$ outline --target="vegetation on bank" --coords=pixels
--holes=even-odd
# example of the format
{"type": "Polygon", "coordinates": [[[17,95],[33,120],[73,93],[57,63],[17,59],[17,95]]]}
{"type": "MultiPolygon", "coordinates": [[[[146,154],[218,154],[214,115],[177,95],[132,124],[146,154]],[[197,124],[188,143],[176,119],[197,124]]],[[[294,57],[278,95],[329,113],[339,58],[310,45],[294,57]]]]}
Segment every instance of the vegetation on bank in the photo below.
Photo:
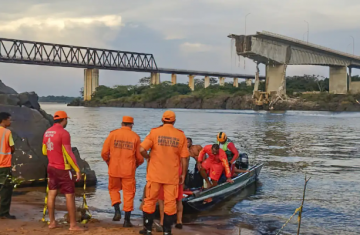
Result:
{"type": "MultiPolygon", "coordinates": [[[[162,102],[168,99],[177,97],[179,98],[192,97],[204,99],[227,96],[238,96],[251,95],[253,92],[254,84],[251,86],[247,86],[245,82],[241,82],[238,87],[233,87],[233,83],[227,83],[223,86],[219,86],[217,78],[210,78],[210,85],[208,88],[204,88],[204,79],[195,79],[195,91],[191,91],[188,84],[181,84],[171,85],[171,82],[166,81],[156,85],[150,85],[150,77],[145,77],[140,79],[137,85],[120,86],[108,87],[103,85],[98,87],[92,97],[92,102],[107,104],[111,102],[132,103],[143,103],[157,101],[162,102]]],[[[286,83],[287,95],[290,97],[300,97],[307,101],[317,101],[328,102],[333,101],[336,96],[328,93],[329,87],[329,79],[313,75],[306,75],[302,76],[294,76],[286,78],[286,83]],[[308,92],[311,94],[302,94],[308,92]]],[[[75,105],[79,105],[83,104],[82,98],[78,98],[71,102],[75,105]]],[[[355,98],[351,95],[347,95],[346,101],[354,102],[355,98]]],[[[259,90],[265,90],[265,82],[260,82],[259,90]]],[[[352,77],[352,81],[360,80],[358,76],[352,77]]],[[[340,102],[344,102],[344,97],[338,100],[340,102]]]]}
{"type": "Polygon", "coordinates": [[[69,103],[78,98],[78,97],[59,96],[41,96],[43,97],[39,97],[39,102],[45,102],[62,103],[69,103]]]}

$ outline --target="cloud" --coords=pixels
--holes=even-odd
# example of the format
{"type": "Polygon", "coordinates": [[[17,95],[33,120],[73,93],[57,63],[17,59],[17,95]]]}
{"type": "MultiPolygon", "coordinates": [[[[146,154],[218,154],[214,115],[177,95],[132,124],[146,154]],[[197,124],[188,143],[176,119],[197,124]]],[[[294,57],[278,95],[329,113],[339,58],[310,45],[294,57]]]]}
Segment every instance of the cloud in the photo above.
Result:
{"type": "Polygon", "coordinates": [[[113,27],[117,27],[121,26],[121,17],[114,15],[106,15],[101,17],[71,18],[52,18],[32,17],[28,17],[22,18],[12,21],[7,22],[3,21],[2,23],[0,20],[0,31],[12,31],[14,32],[18,30],[23,27],[37,28],[41,29],[50,27],[55,28],[62,30],[76,26],[82,26],[98,24],[102,24],[106,26],[111,28],[113,27]]]}
{"type": "MultiPolygon", "coordinates": [[[[337,0],[306,0],[298,1],[278,0],[274,1],[218,0],[186,0],[178,1],[156,0],[119,1],[107,0],[97,1],[79,0],[56,0],[52,1],[34,0],[0,0],[0,37],[12,38],[111,49],[150,53],[154,54],[158,66],[161,67],[255,74],[255,65],[251,61],[236,57],[227,35],[231,33],[240,34],[245,33],[245,14],[251,13],[247,18],[247,34],[251,34],[264,30],[302,39],[308,25],[303,20],[309,21],[311,42],[342,51],[353,51],[348,45],[353,42],[349,35],[355,37],[355,54],[360,54],[360,31],[359,20],[360,2],[356,0],[347,0],[346,4],[337,0]]],[[[78,95],[78,91],[83,85],[83,71],[78,69],[23,65],[0,64],[0,79],[12,86],[19,91],[34,90],[41,95],[53,94],[78,95]]],[[[147,73],[100,71],[100,83],[105,85],[134,84],[147,73]]],[[[328,67],[288,66],[287,75],[317,74],[328,76],[328,67]]],[[[179,76],[179,81],[187,82],[186,76],[179,76]]],[[[161,80],[170,80],[170,76],[161,75],[161,80]]],[[[264,74],[264,66],[261,66],[261,73],[264,74]]]]}
{"type": "Polygon", "coordinates": [[[205,45],[206,44],[196,43],[192,43],[186,42],[180,45],[180,49],[182,52],[189,53],[194,53],[210,51],[212,49],[211,46],[205,45]]]}

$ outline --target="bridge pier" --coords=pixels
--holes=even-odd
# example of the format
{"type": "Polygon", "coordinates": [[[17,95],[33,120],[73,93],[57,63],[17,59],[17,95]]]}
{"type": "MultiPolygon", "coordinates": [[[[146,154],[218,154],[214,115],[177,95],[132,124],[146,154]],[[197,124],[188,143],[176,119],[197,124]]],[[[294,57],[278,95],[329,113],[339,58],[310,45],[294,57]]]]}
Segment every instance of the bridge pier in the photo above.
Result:
{"type": "Polygon", "coordinates": [[[99,85],[99,70],[97,69],[84,69],[84,91],[83,89],[84,97],[84,101],[90,101],[92,97],[92,95],[95,91],[96,89],[99,85]]]}
{"type": "Polygon", "coordinates": [[[347,67],[345,66],[330,66],[329,73],[329,93],[338,94],[346,94],[347,92],[347,67]]]}
{"type": "Polygon", "coordinates": [[[194,91],[195,87],[194,81],[194,77],[196,76],[192,75],[187,76],[189,77],[189,86],[192,91],[194,91]]]}
{"type": "Polygon", "coordinates": [[[151,76],[151,80],[150,84],[153,85],[161,84],[160,83],[160,73],[153,73],[152,71],[151,76]]]}
{"type": "Polygon", "coordinates": [[[238,78],[233,78],[233,85],[234,87],[238,87],[238,78]]]}
{"type": "Polygon", "coordinates": [[[246,86],[252,86],[252,79],[246,79],[246,86]]]}
{"type": "Polygon", "coordinates": [[[172,74],[171,77],[171,81],[172,85],[178,84],[177,83],[177,75],[176,74],[172,74]]]}
{"type": "Polygon", "coordinates": [[[276,91],[274,92],[280,92],[277,94],[281,95],[285,95],[286,93],[286,83],[285,79],[286,69],[286,65],[282,64],[278,65],[273,65],[275,66],[270,65],[266,65],[266,92],[269,93],[276,91]]]}
{"type": "Polygon", "coordinates": [[[205,76],[204,81],[204,88],[206,88],[210,86],[210,77],[209,76],[205,76]]]}
{"type": "Polygon", "coordinates": [[[220,86],[224,86],[225,84],[225,77],[219,77],[219,84],[220,86]]]}

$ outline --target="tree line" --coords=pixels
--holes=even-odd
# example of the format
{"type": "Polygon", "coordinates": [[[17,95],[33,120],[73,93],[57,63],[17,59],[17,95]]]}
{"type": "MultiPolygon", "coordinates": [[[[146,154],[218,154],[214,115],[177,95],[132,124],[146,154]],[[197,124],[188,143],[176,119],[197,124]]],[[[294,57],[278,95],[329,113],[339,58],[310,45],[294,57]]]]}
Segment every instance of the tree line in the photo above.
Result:
{"type": "MultiPolygon", "coordinates": [[[[220,86],[217,78],[210,77],[210,85],[208,88],[204,88],[204,79],[194,79],[195,91],[191,91],[188,84],[180,84],[180,83],[173,85],[168,80],[157,85],[150,85],[150,77],[144,77],[139,80],[138,85],[118,85],[113,87],[109,87],[102,85],[96,88],[96,90],[92,97],[93,100],[105,102],[112,100],[125,99],[128,101],[150,101],[167,99],[174,96],[183,95],[191,95],[205,97],[210,97],[222,94],[236,94],[241,95],[252,94],[254,84],[251,86],[247,86],[245,82],[240,82],[238,87],[234,87],[232,82],[225,83],[224,86],[220,86]]],[[[287,94],[290,96],[295,93],[316,91],[321,92],[329,91],[329,79],[316,75],[305,75],[301,76],[290,76],[286,77],[286,86],[287,94]]],[[[259,86],[259,90],[265,90],[265,82],[260,82],[259,86]]],[[[360,81],[360,76],[353,76],[352,81],[360,81]]],[[[79,92],[82,94],[83,90],[79,92]]]]}

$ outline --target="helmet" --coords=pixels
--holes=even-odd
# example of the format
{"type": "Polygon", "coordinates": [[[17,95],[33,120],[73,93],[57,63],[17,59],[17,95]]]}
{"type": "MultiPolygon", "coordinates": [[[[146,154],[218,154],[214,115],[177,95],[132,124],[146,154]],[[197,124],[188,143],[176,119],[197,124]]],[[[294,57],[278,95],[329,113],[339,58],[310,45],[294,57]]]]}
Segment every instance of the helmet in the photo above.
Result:
{"type": "Polygon", "coordinates": [[[223,143],[221,142],[225,142],[227,139],[227,137],[225,133],[221,132],[219,132],[217,136],[217,141],[223,143]]]}

